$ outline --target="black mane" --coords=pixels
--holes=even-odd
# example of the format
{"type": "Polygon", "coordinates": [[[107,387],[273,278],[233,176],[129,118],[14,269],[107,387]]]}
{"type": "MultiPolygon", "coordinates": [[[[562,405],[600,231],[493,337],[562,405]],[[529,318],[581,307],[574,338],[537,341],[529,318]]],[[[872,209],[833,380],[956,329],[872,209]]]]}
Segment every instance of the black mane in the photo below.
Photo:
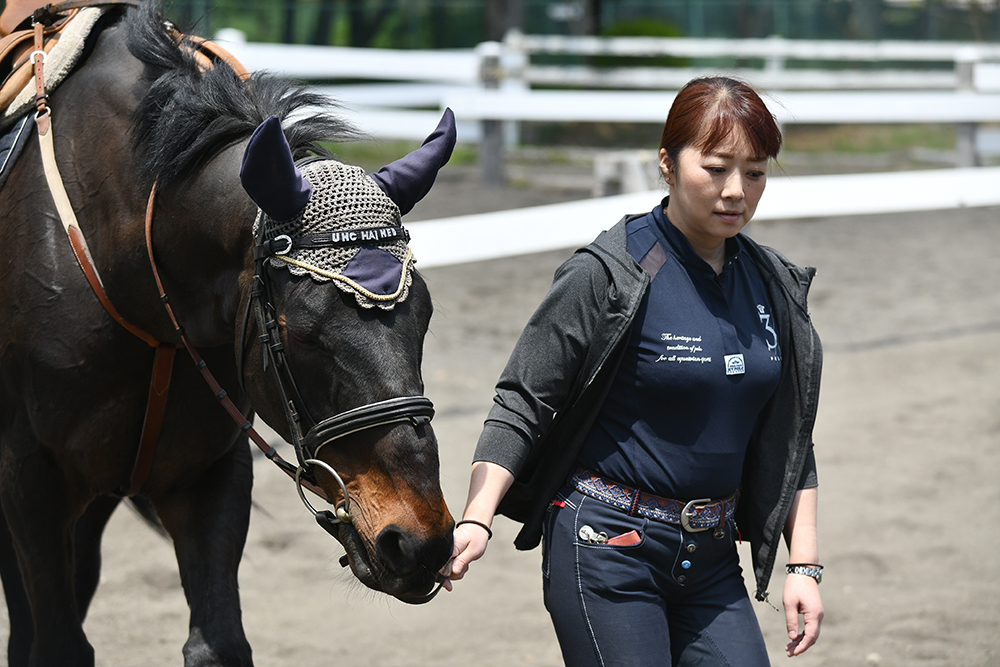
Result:
{"type": "Polygon", "coordinates": [[[319,142],[357,138],[357,132],[346,122],[332,114],[337,107],[328,97],[308,91],[304,86],[266,74],[253,74],[249,80],[240,79],[228,66],[217,66],[202,72],[189,50],[180,48],[165,28],[159,2],[143,2],[139,8],[128,11],[123,22],[129,50],[135,57],[147,64],[155,79],[137,109],[132,124],[132,139],[134,156],[141,173],[150,183],[157,179],[162,187],[186,174],[223,149],[248,137],[259,124],[274,114],[282,119],[285,133],[296,159],[312,154],[329,155],[319,142]],[[309,113],[298,113],[294,123],[288,124],[289,115],[307,108],[309,113]]]}

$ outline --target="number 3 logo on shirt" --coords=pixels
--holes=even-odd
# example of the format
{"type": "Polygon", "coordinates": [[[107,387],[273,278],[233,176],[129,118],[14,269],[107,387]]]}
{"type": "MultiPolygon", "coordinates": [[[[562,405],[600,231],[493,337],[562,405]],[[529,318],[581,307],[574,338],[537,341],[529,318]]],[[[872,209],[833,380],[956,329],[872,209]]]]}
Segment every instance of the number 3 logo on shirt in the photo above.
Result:
{"type": "Polygon", "coordinates": [[[778,347],[778,339],[776,331],[770,324],[770,314],[765,312],[765,306],[758,304],[757,308],[760,320],[764,325],[765,330],[770,333],[773,341],[767,341],[768,349],[770,351],[775,351],[778,347]]]}

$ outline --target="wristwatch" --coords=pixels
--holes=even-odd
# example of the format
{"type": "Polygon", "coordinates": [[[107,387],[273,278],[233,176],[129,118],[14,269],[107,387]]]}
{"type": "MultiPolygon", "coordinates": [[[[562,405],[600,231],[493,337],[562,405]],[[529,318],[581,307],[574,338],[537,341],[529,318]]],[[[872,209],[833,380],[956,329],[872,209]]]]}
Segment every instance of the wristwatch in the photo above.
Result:
{"type": "Polygon", "coordinates": [[[788,564],[786,567],[786,574],[797,574],[811,577],[816,580],[817,584],[822,582],[823,566],[815,564],[788,564]]]}

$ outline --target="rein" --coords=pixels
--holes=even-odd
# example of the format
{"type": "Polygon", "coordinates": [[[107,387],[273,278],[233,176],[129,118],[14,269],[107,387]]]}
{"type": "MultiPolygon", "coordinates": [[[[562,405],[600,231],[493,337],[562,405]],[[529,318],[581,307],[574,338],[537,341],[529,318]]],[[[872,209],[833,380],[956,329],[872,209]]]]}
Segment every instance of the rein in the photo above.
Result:
{"type": "MultiPolygon", "coordinates": [[[[145,235],[147,255],[161,301],[175,329],[189,355],[216,397],[232,418],[265,455],[290,477],[298,482],[299,473],[297,467],[284,460],[277,452],[275,448],[267,443],[254,428],[252,424],[233,402],[208,368],[205,362],[190,341],[175,314],[163,286],[155,259],[152,242],[152,227],[155,205],[156,186],[154,182],[147,204],[145,216],[145,235]]],[[[323,489],[308,482],[300,483],[324,500],[331,501],[323,489]]]]}

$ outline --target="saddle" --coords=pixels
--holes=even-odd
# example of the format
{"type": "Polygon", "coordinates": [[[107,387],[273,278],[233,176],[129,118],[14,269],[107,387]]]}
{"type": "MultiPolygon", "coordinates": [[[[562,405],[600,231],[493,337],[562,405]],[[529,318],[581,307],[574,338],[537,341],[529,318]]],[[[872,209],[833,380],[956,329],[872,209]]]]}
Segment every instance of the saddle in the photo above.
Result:
{"type": "MultiPolygon", "coordinates": [[[[46,54],[45,79],[49,92],[72,70],[83,51],[85,40],[101,15],[111,7],[137,6],[140,0],[74,0],[53,4],[46,3],[42,0],[8,0],[0,19],[0,109],[3,114],[0,118],[0,129],[9,125],[34,106],[33,67],[31,56],[34,50],[34,23],[43,24],[43,49],[46,54]]],[[[250,74],[233,56],[213,42],[184,34],[171,25],[170,29],[175,40],[191,50],[202,67],[208,69],[218,62],[226,63],[242,78],[250,74]]]]}
{"type": "Polygon", "coordinates": [[[34,34],[33,25],[37,22],[42,25],[43,49],[46,55],[46,77],[51,89],[60,82],[73,67],[82,52],[86,37],[108,4],[135,4],[137,0],[121,0],[95,3],[69,2],[53,5],[34,0],[15,0],[8,2],[0,19],[0,60],[0,110],[5,111],[0,121],[0,128],[10,124],[33,106],[33,93],[32,89],[33,67],[30,56],[34,49],[34,34]]]}

